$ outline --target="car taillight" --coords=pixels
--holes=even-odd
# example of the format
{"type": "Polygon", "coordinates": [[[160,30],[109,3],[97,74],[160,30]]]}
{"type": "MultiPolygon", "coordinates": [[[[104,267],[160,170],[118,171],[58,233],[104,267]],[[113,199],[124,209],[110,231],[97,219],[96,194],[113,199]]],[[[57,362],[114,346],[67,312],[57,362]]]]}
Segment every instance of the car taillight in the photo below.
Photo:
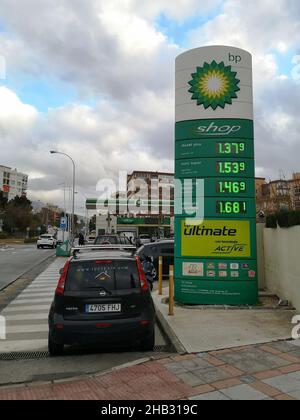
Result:
{"type": "Polygon", "coordinates": [[[141,285],[142,292],[143,291],[147,291],[148,289],[148,285],[147,281],[142,265],[139,257],[137,255],[136,260],[138,269],[139,277],[141,285]]]}
{"type": "Polygon", "coordinates": [[[64,294],[65,284],[67,276],[70,263],[70,261],[68,260],[65,265],[62,272],[56,289],[55,294],[58,296],[60,296],[64,294]]]}

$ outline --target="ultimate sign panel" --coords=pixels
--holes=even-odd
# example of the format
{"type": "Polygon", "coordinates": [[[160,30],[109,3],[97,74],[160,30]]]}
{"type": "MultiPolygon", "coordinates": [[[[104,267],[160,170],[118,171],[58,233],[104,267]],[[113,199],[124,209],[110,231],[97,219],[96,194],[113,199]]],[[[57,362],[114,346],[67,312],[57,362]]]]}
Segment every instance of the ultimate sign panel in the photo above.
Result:
{"type": "Polygon", "coordinates": [[[175,173],[177,181],[175,197],[177,201],[175,223],[175,300],[188,304],[224,304],[233,305],[256,304],[258,300],[258,290],[256,244],[256,217],[253,112],[252,57],[248,52],[231,47],[214,46],[190,50],[176,58],[176,88],[175,173]],[[204,183],[204,189],[197,189],[199,181],[204,183]],[[201,208],[204,212],[204,218],[199,218],[201,208]]]}

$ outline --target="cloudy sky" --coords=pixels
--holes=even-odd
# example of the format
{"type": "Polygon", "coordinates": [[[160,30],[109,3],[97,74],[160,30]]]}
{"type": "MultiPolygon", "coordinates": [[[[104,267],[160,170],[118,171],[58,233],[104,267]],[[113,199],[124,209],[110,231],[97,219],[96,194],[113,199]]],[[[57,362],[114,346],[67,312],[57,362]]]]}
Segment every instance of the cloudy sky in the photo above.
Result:
{"type": "Polygon", "coordinates": [[[55,149],[71,154],[76,161],[78,170],[77,185],[77,209],[84,205],[84,195],[97,197],[96,186],[98,179],[115,176],[119,170],[156,170],[173,171],[174,83],[174,61],[176,56],[187,49],[212,44],[231,45],[249,50],[254,56],[256,151],[257,175],[276,179],[282,170],[289,177],[293,171],[300,171],[300,121],[298,108],[300,100],[300,5],[299,0],[139,0],[0,0],[0,164],[15,167],[30,175],[29,198],[62,203],[61,182],[71,183],[69,162],[61,156],[51,156],[48,150],[55,149]]]}

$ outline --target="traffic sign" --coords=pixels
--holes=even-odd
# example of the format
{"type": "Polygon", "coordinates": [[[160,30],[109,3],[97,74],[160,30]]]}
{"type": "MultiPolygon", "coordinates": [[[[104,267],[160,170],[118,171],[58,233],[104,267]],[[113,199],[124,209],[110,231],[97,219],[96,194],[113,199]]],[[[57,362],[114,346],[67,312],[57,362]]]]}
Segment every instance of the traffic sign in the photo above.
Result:
{"type": "Polygon", "coordinates": [[[60,229],[65,230],[67,229],[67,219],[66,217],[62,217],[60,221],[60,229]]]}

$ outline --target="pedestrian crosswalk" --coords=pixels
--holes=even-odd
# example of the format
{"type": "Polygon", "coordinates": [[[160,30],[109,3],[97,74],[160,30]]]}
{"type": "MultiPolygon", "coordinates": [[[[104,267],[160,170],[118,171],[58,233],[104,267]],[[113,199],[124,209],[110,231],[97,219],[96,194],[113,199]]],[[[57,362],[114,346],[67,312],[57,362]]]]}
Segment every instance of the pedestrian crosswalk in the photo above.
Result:
{"type": "Polygon", "coordinates": [[[6,340],[0,340],[0,353],[20,352],[43,351],[47,351],[48,327],[47,323],[49,310],[53,299],[54,293],[59,277],[59,271],[65,263],[65,259],[57,259],[18,296],[0,313],[0,316],[5,318],[6,330],[6,340]]]}

